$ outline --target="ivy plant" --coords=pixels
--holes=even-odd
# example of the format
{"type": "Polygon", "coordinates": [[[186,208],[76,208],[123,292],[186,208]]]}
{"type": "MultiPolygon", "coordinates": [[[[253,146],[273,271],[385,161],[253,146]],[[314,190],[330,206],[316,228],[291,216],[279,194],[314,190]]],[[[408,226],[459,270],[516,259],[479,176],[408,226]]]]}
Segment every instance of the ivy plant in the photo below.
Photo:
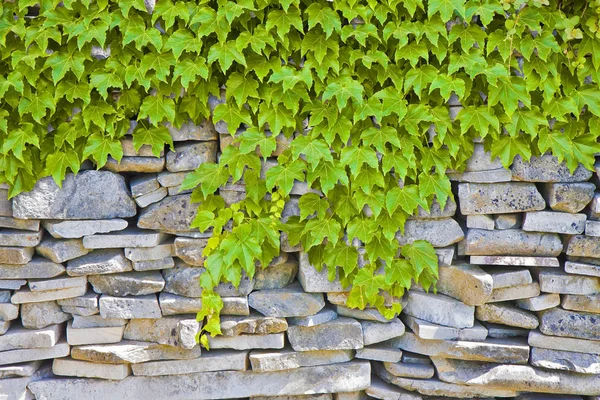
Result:
{"type": "Polygon", "coordinates": [[[221,150],[220,162],[204,164],[185,178],[183,189],[195,188],[191,199],[200,205],[192,227],[213,232],[204,253],[206,271],[201,278],[203,306],[198,318],[206,319],[200,341],[207,346],[206,334],[220,334],[219,313],[224,304],[214,289],[221,282],[239,283],[243,273],[251,277],[279,254],[282,233],[290,246],[301,245],[312,265],[349,287],[348,306],[375,307],[388,318],[401,311],[397,299],[415,282],[429,290],[437,279],[437,260],[431,244],[421,241],[401,246],[397,238],[406,220],[420,210],[427,212],[435,201],[443,209],[452,193],[446,170],[460,170],[473,151],[473,141],[479,140],[508,167],[518,153],[526,159],[550,151],[573,170],[579,163],[591,169],[597,152],[600,115],[600,1],[544,0],[206,0],[186,1],[158,0],[150,11],[142,0],[17,0],[0,4],[0,181],[10,184],[10,197],[32,188],[38,178],[51,175],[59,185],[68,171],[77,172],[82,161],[90,158],[100,169],[109,158],[122,159],[120,139],[130,132],[130,119],[139,121],[132,133],[135,149],[149,143],[157,156],[171,141],[165,122],[178,127],[190,120],[199,124],[204,118],[225,126],[236,141],[221,150]],[[304,181],[310,189],[299,198],[299,216],[280,219],[293,189],[304,181]],[[246,198],[227,207],[218,188],[233,183],[246,185],[246,198]],[[267,158],[277,153],[276,166],[267,158]]]}

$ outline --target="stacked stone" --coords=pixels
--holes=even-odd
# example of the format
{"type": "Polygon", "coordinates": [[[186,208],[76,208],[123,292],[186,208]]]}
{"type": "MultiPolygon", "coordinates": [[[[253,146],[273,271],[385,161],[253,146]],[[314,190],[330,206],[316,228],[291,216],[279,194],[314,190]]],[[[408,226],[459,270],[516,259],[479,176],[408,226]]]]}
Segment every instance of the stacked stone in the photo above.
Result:
{"type": "MultiPolygon", "coordinates": [[[[0,399],[126,398],[296,400],[320,400],[464,398],[577,399],[600,394],[600,195],[595,195],[597,179],[581,167],[572,174],[551,155],[524,162],[520,158],[507,170],[478,144],[464,172],[449,172],[458,196],[443,207],[436,203],[408,220],[403,235],[396,236],[401,244],[425,238],[435,246],[440,266],[437,293],[428,293],[416,285],[402,299],[403,313],[388,320],[375,309],[355,310],[345,306],[349,289],[311,266],[307,255],[282,237],[282,252],[265,270],[259,270],[253,280],[244,275],[238,288],[223,283],[216,289],[223,299],[222,335],[209,338],[211,351],[201,351],[195,340],[200,327],[194,316],[201,308],[201,289],[197,280],[204,270],[202,253],[209,235],[188,228],[197,211],[190,194],[179,189],[187,172],[218,157],[218,148],[234,142],[223,123],[169,127],[176,148],[155,158],[145,145],[136,151],[130,138],[122,141],[125,156],[121,164],[111,161],[103,171],[84,170],[76,176],[69,175],[60,190],[49,177],[39,181],[34,190],[7,201],[7,187],[0,187],[0,399]]],[[[296,182],[282,219],[299,214],[298,198],[309,189],[304,182],[296,182]]],[[[245,184],[238,182],[219,190],[228,205],[245,197],[245,184]]],[[[280,134],[276,154],[286,149],[290,141],[280,134]]],[[[272,158],[265,161],[262,173],[277,163],[272,158]]]]}

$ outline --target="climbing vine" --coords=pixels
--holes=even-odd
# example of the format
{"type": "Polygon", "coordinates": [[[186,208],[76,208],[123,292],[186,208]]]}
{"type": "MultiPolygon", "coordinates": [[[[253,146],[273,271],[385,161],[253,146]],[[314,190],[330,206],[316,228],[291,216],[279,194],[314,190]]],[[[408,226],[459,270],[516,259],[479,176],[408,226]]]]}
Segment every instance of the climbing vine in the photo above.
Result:
{"type": "Polygon", "coordinates": [[[316,269],[327,268],[329,277],[351,287],[347,304],[354,308],[375,307],[387,317],[400,311],[399,302],[386,303],[385,298],[397,299],[414,281],[427,289],[436,283],[437,259],[430,243],[419,241],[401,246],[398,240],[406,220],[421,208],[427,212],[434,201],[443,209],[452,190],[445,171],[461,169],[478,137],[508,167],[517,153],[526,158],[550,151],[573,170],[579,162],[592,169],[598,146],[600,111],[600,1],[552,0],[277,0],[207,0],[187,1],[157,0],[155,7],[140,0],[17,0],[0,4],[0,181],[10,184],[10,197],[32,188],[38,178],[51,175],[59,185],[68,171],[77,173],[82,162],[90,158],[100,169],[110,156],[119,161],[123,154],[120,139],[131,132],[136,150],[148,143],[156,155],[172,142],[165,122],[178,127],[190,120],[199,123],[206,118],[225,126],[236,141],[223,149],[218,163],[205,163],[185,178],[183,189],[195,188],[191,199],[200,205],[192,227],[213,232],[205,251],[205,272],[202,276],[204,333],[219,334],[219,312],[224,304],[215,289],[221,281],[239,284],[243,273],[250,277],[280,253],[282,231],[289,246],[301,245],[316,269]],[[246,198],[227,207],[218,189],[232,183],[246,185],[246,198]],[[298,201],[299,214],[281,218],[292,191],[304,182],[309,185],[298,201]],[[132,132],[130,119],[139,121],[132,132]]]}

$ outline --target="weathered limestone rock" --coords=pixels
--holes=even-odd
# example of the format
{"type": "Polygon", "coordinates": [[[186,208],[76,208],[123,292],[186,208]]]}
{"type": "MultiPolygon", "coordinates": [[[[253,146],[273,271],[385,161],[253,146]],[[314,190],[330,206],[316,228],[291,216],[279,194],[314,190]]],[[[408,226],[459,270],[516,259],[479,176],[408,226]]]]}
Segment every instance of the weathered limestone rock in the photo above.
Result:
{"type": "Polygon", "coordinates": [[[103,274],[110,274],[131,271],[132,269],[132,265],[130,261],[125,258],[122,250],[112,249],[107,249],[105,250],[96,250],[76,259],[69,260],[67,264],[67,274],[74,276],[80,276],[94,274],[94,275],[103,274]]]}
{"type": "Polygon", "coordinates": [[[176,128],[169,123],[165,123],[174,142],[187,141],[206,141],[217,140],[219,137],[212,122],[208,120],[203,120],[197,125],[191,121],[183,123],[180,128],[176,128]]]}
{"type": "Polygon", "coordinates": [[[491,275],[493,282],[493,289],[500,289],[515,286],[532,284],[532,277],[529,269],[508,267],[490,267],[485,270],[491,275]]]}
{"type": "Polygon", "coordinates": [[[79,345],[100,344],[117,343],[121,341],[123,337],[125,326],[102,327],[84,328],[73,328],[72,321],[69,321],[67,328],[67,343],[71,345],[79,345]]]}
{"type": "Polygon", "coordinates": [[[164,187],[173,187],[181,185],[184,179],[188,172],[177,172],[173,173],[173,172],[164,171],[159,173],[157,177],[159,184],[164,187]]]}
{"type": "Polygon", "coordinates": [[[191,194],[182,194],[184,195],[169,196],[157,203],[151,205],[142,211],[139,215],[137,226],[143,229],[152,229],[170,233],[187,232],[192,231],[190,225],[196,215],[197,206],[191,202],[191,194]]]}
{"type": "Polygon", "coordinates": [[[584,214],[573,214],[560,212],[542,211],[535,212],[530,212],[526,213],[523,225],[523,230],[528,231],[545,232],[567,234],[582,234],[585,229],[586,220],[587,216],[584,214]]]}
{"type": "Polygon", "coordinates": [[[76,346],[71,349],[71,357],[74,359],[93,362],[121,364],[134,363],[167,359],[193,359],[199,357],[201,352],[200,348],[196,347],[190,350],[177,347],[146,342],[132,341],[122,341],[115,344],[87,345],[83,346],[76,346]]]}
{"type": "Polygon", "coordinates": [[[249,316],[225,316],[221,318],[221,331],[223,336],[236,336],[244,334],[257,334],[261,335],[284,332],[287,330],[288,324],[285,318],[267,317],[257,314],[253,314],[249,316]]]}
{"type": "Polygon", "coordinates": [[[12,199],[8,200],[8,191],[6,187],[2,187],[1,189],[0,187],[0,214],[1,216],[12,217],[13,212],[12,211],[12,205],[13,201],[12,199]]]}
{"type": "Polygon", "coordinates": [[[353,350],[330,350],[308,351],[297,352],[287,348],[279,351],[251,351],[249,358],[253,371],[262,372],[274,371],[304,367],[342,363],[350,361],[353,357],[353,350]]]}
{"type": "MultiPolygon", "coordinates": [[[[27,377],[32,376],[40,367],[43,361],[39,360],[21,364],[11,365],[0,367],[0,379],[3,379],[15,377],[27,377]]],[[[2,390],[2,386],[0,383],[0,390],[2,390]]]]}
{"type": "Polygon", "coordinates": [[[90,251],[83,246],[82,240],[78,239],[64,240],[59,240],[49,237],[51,238],[45,238],[35,249],[37,253],[57,263],[62,263],[66,261],[86,255],[90,251]]]}
{"type": "Polygon", "coordinates": [[[420,379],[428,379],[433,377],[435,372],[433,366],[429,365],[425,365],[404,363],[392,363],[384,362],[384,367],[389,373],[395,376],[411,378],[420,379]]]}
{"type": "Polygon", "coordinates": [[[278,334],[258,335],[242,335],[230,337],[219,336],[213,337],[209,336],[208,341],[211,349],[231,349],[240,350],[263,349],[282,349],[285,344],[285,337],[284,333],[276,333],[278,334]]]}
{"type": "Polygon", "coordinates": [[[494,222],[495,229],[503,230],[510,229],[517,229],[521,228],[522,223],[522,219],[521,214],[513,213],[515,214],[501,214],[495,215],[494,222]]]}
{"type": "Polygon", "coordinates": [[[135,262],[144,261],[161,260],[167,257],[171,257],[175,255],[173,242],[168,241],[152,247],[141,247],[125,248],[124,252],[126,258],[130,260],[135,262]]]}
{"type": "Polygon", "coordinates": [[[467,228],[471,229],[475,229],[494,230],[495,226],[495,222],[492,216],[484,214],[480,214],[478,215],[467,215],[466,224],[467,228]]]}
{"type": "MultiPolygon", "coordinates": [[[[0,216],[0,228],[6,228],[19,230],[40,231],[40,220],[26,220],[22,219],[12,218],[8,216],[0,216]]],[[[12,209],[9,214],[12,216],[12,209]]]]}
{"type": "Polygon", "coordinates": [[[167,257],[160,260],[155,260],[141,261],[133,262],[133,269],[137,271],[151,271],[167,269],[173,268],[175,265],[175,260],[171,257],[167,257]]]}
{"type": "Polygon", "coordinates": [[[579,235],[577,236],[570,236],[567,242],[566,254],[572,256],[583,257],[598,258],[600,253],[600,237],[595,237],[579,235]]]}
{"type": "Polygon", "coordinates": [[[438,267],[439,279],[437,285],[438,292],[449,296],[455,298],[468,305],[477,305],[484,304],[490,297],[492,293],[493,281],[492,277],[487,273],[477,266],[466,264],[443,266],[438,267]]]}
{"type": "Polygon", "coordinates": [[[55,238],[66,238],[80,238],[100,233],[105,233],[122,230],[128,227],[128,223],[124,219],[117,219],[97,220],[86,220],[84,224],[79,221],[44,221],[43,224],[44,228],[55,238]]]}
{"type": "Polygon", "coordinates": [[[296,351],[325,350],[334,350],[357,349],[364,347],[363,332],[360,323],[353,319],[341,317],[332,321],[312,327],[294,326],[288,326],[288,338],[292,348],[296,351]]]}
{"type": "Polygon", "coordinates": [[[61,264],[55,263],[40,257],[34,257],[29,263],[22,265],[0,264],[0,279],[19,279],[42,278],[51,278],[59,275],[65,272],[65,267],[61,264]]]}
{"type": "Polygon", "coordinates": [[[408,295],[408,302],[406,306],[403,310],[405,314],[436,324],[458,328],[469,328],[474,326],[474,307],[466,305],[461,302],[444,295],[437,295],[430,293],[411,291],[408,295]]]}
{"type": "Polygon", "coordinates": [[[564,394],[600,395],[600,375],[594,375],[576,374],[554,370],[550,371],[525,365],[502,365],[435,358],[433,360],[440,379],[452,383],[463,385],[467,384],[470,390],[487,387],[499,389],[529,392],[564,394]]]}
{"type": "Polygon", "coordinates": [[[539,272],[539,279],[541,290],[548,293],[570,294],[577,295],[587,295],[600,294],[600,277],[591,277],[579,275],[571,275],[559,270],[547,270],[539,272]]]}
{"type": "Polygon", "coordinates": [[[588,236],[600,236],[600,223],[599,221],[595,221],[587,220],[585,224],[585,234],[588,236]]]}
{"type": "Polygon", "coordinates": [[[542,295],[531,298],[517,300],[516,303],[520,308],[531,311],[540,311],[552,308],[560,305],[561,300],[559,294],[540,294],[542,295]]]}
{"type": "Polygon", "coordinates": [[[252,292],[248,298],[249,306],[266,316],[275,317],[299,317],[313,315],[320,311],[325,305],[322,293],[305,293],[299,285],[294,284],[281,289],[271,289],[252,292]]]}
{"type": "Polygon", "coordinates": [[[572,352],[576,352],[588,354],[600,355],[600,341],[579,339],[574,338],[550,336],[543,334],[536,330],[531,330],[528,335],[528,344],[533,347],[572,352]]]}
{"type": "Polygon", "coordinates": [[[55,375],[64,376],[68,376],[86,378],[94,378],[115,380],[119,380],[123,379],[131,374],[131,367],[127,364],[115,364],[93,363],[84,361],[74,360],[70,358],[62,358],[53,360],[52,370],[55,375]]]}
{"type": "Polygon", "coordinates": [[[524,256],[557,256],[561,253],[563,246],[559,236],[557,234],[545,233],[532,233],[519,230],[497,230],[491,231],[474,229],[470,229],[466,235],[465,244],[465,254],[470,255],[486,256],[501,255],[524,256]]]}
{"type": "Polygon", "coordinates": [[[157,232],[133,228],[129,228],[116,233],[102,234],[98,234],[90,236],[85,236],[83,239],[83,244],[85,248],[90,249],[124,248],[125,247],[131,248],[140,247],[153,247],[159,245],[164,239],[164,234],[157,232]]]}
{"type": "Polygon", "coordinates": [[[85,307],[69,306],[61,306],[61,309],[65,312],[73,315],[88,316],[99,314],[99,308],[89,308],[85,307]]]}
{"type": "Polygon", "coordinates": [[[177,375],[205,372],[226,370],[235,371],[246,371],[248,362],[247,363],[248,351],[243,351],[217,350],[212,350],[195,359],[183,360],[152,361],[131,365],[134,375],[139,376],[154,376],[177,375]]]}
{"type": "Polygon", "coordinates": [[[166,169],[171,172],[191,171],[194,170],[204,163],[211,162],[216,162],[216,157],[218,144],[212,140],[208,142],[203,142],[183,144],[177,144],[174,151],[169,151],[166,156],[166,169]]]}
{"type": "Polygon", "coordinates": [[[337,312],[332,309],[326,307],[321,310],[317,313],[313,315],[302,317],[295,317],[287,318],[288,323],[292,325],[309,326],[313,326],[328,322],[333,320],[337,318],[337,312]]]}
{"type": "Polygon", "coordinates": [[[48,348],[55,346],[61,337],[63,328],[63,326],[57,325],[51,325],[51,326],[37,330],[26,329],[20,326],[14,326],[8,331],[4,335],[0,336],[0,353],[8,350],[23,349],[48,348]]]}
{"type": "Polygon", "coordinates": [[[525,161],[520,155],[516,156],[511,167],[513,175],[513,179],[521,181],[536,182],[581,182],[589,180],[593,173],[586,169],[583,165],[579,164],[573,175],[570,171],[565,162],[558,162],[557,158],[549,153],[538,157],[531,157],[530,161],[525,161]]]}
{"type": "Polygon", "coordinates": [[[21,193],[13,199],[13,217],[24,219],[104,219],[133,217],[136,213],[136,205],[130,195],[123,177],[113,172],[88,170],[75,175],[67,174],[60,189],[51,177],[42,178],[36,184],[32,191],[21,193]]]}
{"type": "Polygon", "coordinates": [[[61,306],[69,306],[89,308],[98,308],[98,301],[99,295],[90,291],[82,296],[66,299],[61,299],[56,302],[61,306]]]}
{"type": "Polygon", "coordinates": [[[556,211],[561,211],[571,213],[576,213],[582,210],[592,201],[596,187],[593,183],[585,182],[580,183],[561,183],[545,184],[543,192],[550,208],[556,211]]]}
{"type": "Polygon", "coordinates": [[[456,212],[457,206],[455,200],[451,197],[448,198],[446,203],[443,209],[442,209],[440,204],[434,196],[433,202],[430,206],[430,208],[428,212],[419,205],[417,209],[417,214],[414,216],[409,216],[409,219],[431,219],[446,218],[454,216],[456,212]]]}
{"type": "Polygon", "coordinates": [[[204,260],[202,253],[208,241],[207,239],[200,239],[177,237],[174,242],[174,255],[178,257],[187,264],[191,266],[204,266],[204,260]]]}
{"type": "Polygon", "coordinates": [[[62,275],[54,278],[41,280],[42,279],[30,279],[28,282],[29,289],[33,292],[43,291],[47,291],[71,288],[81,287],[86,285],[87,281],[86,277],[74,277],[62,275]]]}
{"type": "Polygon", "coordinates": [[[11,321],[4,321],[0,320],[0,335],[1,335],[7,332],[11,325],[11,321]]]}
{"type": "MultiPolygon", "coordinates": [[[[160,293],[159,300],[163,315],[192,314],[199,312],[202,307],[202,303],[200,298],[192,298],[170,294],[163,291],[160,293]]],[[[247,298],[245,297],[223,297],[223,308],[221,311],[221,315],[233,315],[246,316],[250,314],[247,298]]]]}
{"type": "Polygon", "coordinates": [[[10,303],[10,291],[5,292],[0,292],[0,321],[9,321],[17,319],[19,316],[19,305],[17,305],[10,303]],[[7,296],[3,296],[3,293],[7,293],[7,296]]]}
{"type": "Polygon", "coordinates": [[[157,398],[175,400],[193,399],[204,400],[211,400],[258,396],[276,396],[358,391],[366,389],[370,383],[371,370],[368,361],[352,361],[347,363],[312,367],[258,374],[248,371],[222,371],[158,377],[140,377],[132,376],[120,381],[75,379],[77,380],[52,379],[31,383],[30,388],[38,399],[69,400],[75,396],[89,400],[103,400],[107,398],[157,398]],[[183,392],[180,388],[187,388],[183,392]]]}
{"type": "Polygon", "coordinates": [[[129,182],[132,195],[135,198],[139,197],[157,190],[160,186],[158,182],[156,174],[145,174],[132,177],[129,182]]]}
{"type": "Polygon", "coordinates": [[[8,264],[13,264],[20,265],[27,264],[32,259],[34,252],[34,247],[0,247],[0,259],[3,263],[8,264]]]}
{"type": "Polygon", "coordinates": [[[76,329],[89,328],[104,327],[108,327],[125,326],[127,322],[127,319],[115,318],[106,318],[99,315],[87,316],[79,316],[75,315],[73,318],[72,327],[76,329]]]}
{"type": "Polygon", "coordinates": [[[63,340],[62,340],[52,347],[44,348],[30,348],[10,350],[2,352],[2,356],[0,359],[0,365],[6,365],[39,360],[51,359],[69,356],[69,345],[63,340]]]}
{"type": "Polygon", "coordinates": [[[540,295],[540,287],[537,281],[529,284],[502,288],[496,289],[493,290],[492,295],[488,301],[488,303],[492,303],[527,298],[531,298],[536,297],[540,295]]]}
{"type": "Polygon", "coordinates": [[[164,157],[156,158],[158,157],[124,157],[119,161],[109,156],[106,163],[103,168],[110,171],[119,173],[124,172],[147,173],[156,173],[162,171],[165,165],[165,161],[164,157]]]}
{"type": "Polygon", "coordinates": [[[561,304],[564,309],[576,311],[580,311],[594,313],[600,313],[600,294],[598,295],[567,295],[563,296],[561,304]]]}
{"type": "MultiPolygon", "coordinates": [[[[5,290],[17,290],[21,287],[27,283],[27,281],[23,279],[0,279],[0,289],[5,290]]],[[[1,268],[0,266],[0,270],[1,272],[1,268]]]]}
{"type": "Polygon", "coordinates": [[[365,391],[368,395],[375,399],[398,400],[421,400],[421,396],[418,394],[413,394],[408,391],[387,383],[376,377],[373,377],[370,385],[365,391]]]}
{"type": "Polygon", "coordinates": [[[499,157],[493,159],[490,151],[486,152],[483,143],[475,143],[473,153],[466,163],[465,171],[486,171],[496,169],[503,168],[502,162],[499,157]]]}
{"type": "Polygon", "coordinates": [[[192,314],[191,316],[175,317],[165,317],[158,319],[133,319],[128,323],[123,336],[125,339],[142,341],[182,347],[186,349],[190,349],[196,346],[196,335],[200,329],[201,325],[192,314]]]}
{"type": "Polygon", "coordinates": [[[464,238],[464,232],[457,222],[451,218],[443,218],[441,219],[413,219],[406,221],[403,235],[398,232],[396,236],[401,245],[412,243],[416,240],[427,240],[435,247],[445,247],[458,242],[464,238]]]}
{"type": "Polygon", "coordinates": [[[115,297],[104,295],[99,300],[100,315],[104,318],[122,318],[126,319],[145,318],[161,318],[161,311],[155,294],[149,294],[149,295],[130,297],[115,297]]]}
{"type": "Polygon", "coordinates": [[[487,304],[477,307],[475,315],[478,320],[529,329],[536,329],[539,324],[538,320],[535,314],[520,309],[508,304],[487,304]]]}
{"type": "Polygon", "coordinates": [[[355,358],[372,360],[376,361],[397,363],[401,361],[403,352],[401,350],[391,346],[389,343],[378,343],[370,346],[366,346],[361,349],[356,350],[355,358]]]}
{"type": "Polygon", "coordinates": [[[581,262],[569,261],[565,261],[565,272],[573,274],[600,277],[600,265],[589,264],[581,262]]]}
{"type": "Polygon", "coordinates": [[[202,293],[202,289],[198,283],[200,276],[204,273],[205,269],[204,268],[190,267],[179,261],[177,261],[174,268],[162,271],[163,276],[166,283],[164,289],[165,292],[188,297],[200,297],[202,293]]]}
{"type": "Polygon", "coordinates": [[[255,283],[254,290],[271,289],[278,289],[283,288],[293,282],[298,271],[298,262],[295,260],[290,260],[288,261],[276,264],[272,263],[263,269],[257,268],[254,278],[255,283]]]}
{"type": "MultiPolygon", "coordinates": [[[[389,322],[392,318],[387,318],[380,313],[377,309],[373,308],[366,308],[363,310],[348,307],[341,305],[335,305],[334,308],[337,314],[341,316],[363,320],[369,321],[382,322],[389,322]]],[[[347,292],[342,294],[347,295],[347,292]]],[[[328,298],[329,300],[329,293],[328,298]]]]}
{"type": "Polygon", "coordinates": [[[23,288],[14,293],[11,299],[12,304],[16,304],[31,303],[44,302],[80,296],[85,294],[87,290],[87,283],[82,286],[46,291],[30,291],[29,288],[23,288]]]}
{"type": "Polygon", "coordinates": [[[403,350],[425,355],[432,357],[438,357],[467,360],[491,362],[503,363],[526,364],[529,357],[529,349],[525,340],[515,339],[488,339],[483,342],[433,340],[421,339],[413,333],[406,332],[403,336],[393,339],[393,343],[398,347],[403,350]]]}
{"type": "Polygon", "coordinates": [[[405,326],[399,319],[395,318],[391,322],[385,323],[369,321],[359,321],[363,332],[363,341],[364,345],[369,345],[381,342],[403,335],[405,331],[405,326]]]}
{"type": "Polygon", "coordinates": [[[351,290],[342,286],[336,272],[336,279],[331,282],[328,278],[328,273],[327,268],[323,268],[320,272],[315,269],[315,267],[310,264],[308,254],[300,251],[298,276],[298,280],[305,292],[345,292],[351,290]]]}
{"type": "Polygon", "coordinates": [[[459,190],[458,190],[461,213],[465,215],[480,214],[493,214],[510,213],[543,210],[546,205],[544,200],[534,184],[528,183],[514,183],[509,183],[482,184],[468,183],[459,184],[459,190]]]}
{"type": "Polygon", "coordinates": [[[510,170],[504,168],[495,169],[486,171],[466,171],[462,173],[454,172],[446,172],[447,175],[451,181],[457,181],[473,183],[482,183],[486,184],[491,183],[506,182],[510,182],[512,179],[512,174],[510,170]]]}
{"type": "Polygon", "coordinates": [[[519,266],[557,267],[560,266],[559,260],[554,257],[549,257],[507,256],[479,256],[473,255],[469,258],[471,264],[482,265],[496,265],[519,266]]]}
{"type": "Polygon", "coordinates": [[[88,276],[89,281],[93,287],[94,291],[97,293],[107,294],[113,296],[127,296],[131,295],[138,296],[161,292],[165,285],[165,282],[160,272],[156,271],[142,272],[135,271],[117,274],[95,275],[88,276]]]}
{"type": "Polygon", "coordinates": [[[486,339],[488,333],[486,328],[482,326],[479,322],[475,321],[473,328],[467,328],[459,329],[435,324],[422,320],[413,317],[402,313],[402,319],[411,330],[422,339],[445,340],[483,341],[486,339]]]}
{"type": "Polygon", "coordinates": [[[455,252],[455,247],[454,245],[446,247],[442,248],[436,248],[434,249],[436,253],[438,260],[438,265],[443,266],[450,266],[454,258],[455,252]]]}
{"type": "Polygon", "coordinates": [[[591,313],[575,312],[559,309],[561,308],[554,308],[540,312],[540,331],[546,335],[571,337],[585,339],[600,340],[600,324],[598,324],[598,315],[591,313]]]}
{"type": "MultiPolygon", "coordinates": [[[[12,229],[2,229],[0,232],[0,246],[7,247],[32,247],[36,246],[40,243],[42,235],[42,231],[33,232],[29,231],[16,230],[12,229]]],[[[5,263],[10,263],[9,260],[5,263]]],[[[21,262],[17,264],[24,264],[21,262]]]]}
{"type": "Polygon", "coordinates": [[[72,317],[68,314],[63,312],[59,306],[53,300],[48,302],[34,303],[23,304],[21,307],[21,320],[23,327],[30,329],[41,329],[50,325],[59,324],[69,320],[72,317]]]}

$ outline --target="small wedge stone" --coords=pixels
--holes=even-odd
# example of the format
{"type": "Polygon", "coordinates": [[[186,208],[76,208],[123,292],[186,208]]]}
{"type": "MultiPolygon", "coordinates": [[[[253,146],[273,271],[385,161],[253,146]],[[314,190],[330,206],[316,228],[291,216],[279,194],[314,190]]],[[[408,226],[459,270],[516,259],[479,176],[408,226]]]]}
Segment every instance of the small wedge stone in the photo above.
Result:
{"type": "Polygon", "coordinates": [[[141,296],[159,292],[165,287],[165,282],[160,272],[155,271],[142,272],[135,271],[117,274],[93,275],[88,276],[89,281],[96,293],[107,294],[113,296],[141,296]]]}
{"type": "Polygon", "coordinates": [[[204,258],[202,253],[207,243],[208,239],[198,239],[177,237],[174,242],[174,255],[178,257],[187,264],[193,266],[204,266],[204,258]]]}
{"type": "Polygon", "coordinates": [[[583,263],[582,262],[566,261],[565,264],[565,272],[572,274],[600,277],[600,266],[598,265],[583,263]]]}
{"type": "Polygon", "coordinates": [[[537,329],[539,322],[535,314],[520,309],[508,304],[485,304],[476,308],[476,316],[478,320],[511,326],[529,329],[537,329]]]}
{"type": "Polygon", "coordinates": [[[501,214],[495,215],[494,221],[495,229],[503,230],[510,229],[517,229],[521,228],[522,223],[522,219],[521,214],[515,213],[511,214],[501,214]]]}
{"type": "Polygon", "coordinates": [[[508,287],[496,289],[493,290],[492,295],[488,301],[488,303],[493,303],[513,300],[536,297],[540,295],[540,286],[536,281],[530,284],[508,287]]]}
{"type": "Polygon", "coordinates": [[[50,237],[51,238],[45,238],[36,248],[37,253],[57,263],[60,263],[83,256],[89,253],[89,249],[84,248],[82,240],[80,239],[61,240],[50,237]]]}
{"type": "Polygon", "coordinates": [[[249,316],[223,316],[221,319],[221,331],[223,336],[236,336],[244,334],[257,334],[261,335],[284,332],[288,327],[288,323],[284,318],[270,317],[265,317],[259,314],[253,314],[249,316]]]}
{"type": "Polygon", "coordinates": [[[404,363],[392,363],[384,362],[384,368],[391,374],[396,376],[419,379],[428,379],[434,377],[434,370],[433,366],[429,365],[424,365],[404,363]]]}
{"type": "Polygon", "coordinates": [[[583,339],[600,340],[600,324],[598,324],[598,315],[592,313],[576,312],[564,310],[558,308],[554,308],[540,312],[540,331],[546,335],[571,337],[583,339]]]}
{"type": "Polygon", "coordinates": [[[132,195],[135,198],[139,197],[152,192],[160,187],[157,178],[157,174],[146,174],[134,176],[130,180],[130,187],[132,195]]]}
{"type": "Polygon", "coordinates": [[[519,299],[515,302],[520,308],[531,311],[541,311],[559,306],[561,302],[561,297],[557,294],[541,294],[540,296],[524,299],[519,299]]]}
{"type": "Polygon", "coordinates": [[[478,266],[466,264],[446,266],[442,266],[438,267],[439,279],[437,285],[438,292],[449,296],[455,298],[468,305],[478,305],[486,303],[492,294],[493,281],[492,277],[478,266]]]}
{"type": "Polygon", "coordinates": [[[65,267],[61,264],[52,262],[41,257],[34,257],[31,261],[24,265],[6,265],[0,264],[0,279],[20,279],[43,278],[51,278],[63,274],[65,271],[65,267]]]}
{"type": "Polygon", "coordinates": [[[600,313],[600,294],[596,295],[563,295],[561,304],[564,309],[576,311],[580,311],[594,313],[600,313]]]}
{"type": "Polygon", "coordinates": [[[175,255],[174,248],[174,244],[171,242],[165,242],[152,247],[125,248],[124,252],[126,258],[134,262],[156,260],[161,260],[167,257],[171,257],[175,255]]]}
{"type": "Polygon", "coordinates": [[[48,302],[21,304],[21,322],[24,327],[30,329],[41,329],[51,325],[62,323],[71,319],[71,315],[64,313],[58,305],[53,301],[48,302]]]}
{"type": "Polygon", "coordinates": [[[144,208],[150,205],[158,202],[167,196],[168,192],[167,188],[161,187],[151,192],[135,198],[135,202],[139,207],[144,208]]]}
{"type": "Polygon", "coordinates": [[[59,358],[69,356],[70,346],[63,340],[62,340],[52,347],[46,348],[33,348],[9,350],[2,352],[2,356],[0,359],[0,365],[6,365],[32,361],[59,358]]]}
{"type": "Polygon", "coordinates": [[[348,307],[341,305],[335,305],[334,308],[337,314],[341,316],[363,320],[369,321],[382,322],[389,322],[391,318],[387,318],[380,313],[377,309],[373,308],[366,308],[363,310],[348,307]]]}
{"type": "MultiPolygon", "coordinates": [[[[9,216],[0,216],[0,228],[6,228],[19,230],[38,231],[40,230],[40,221],[38,220],[21,219],[13,218],[9,216]]],[[[11,214],[12,217],[12,211],[11,214]]]]}
{"type": "Polygon", "coordinates": [[[280,351],[251,351],[249,358],[253,371],[264,372],[281,370],[320,365],[343,363],[349,361],[353,358],[353,352],[350,350],[332,350],[310,351],[297,352],[287,348],[280,351]]]}
{"type": "Polygon", "coordinates": [[[475,229],[494,230],[495,226],[494,219],[489,215],[483,214],[478,215],[467,215],[466,224],[467,228],[475,229]]]}
{"type": "Polygon", "coordinates": [[[368,321],[359,321],[361,325],[363,333],[363,341],[364,345],[370,345],[381,342],[403,335],[405,331],[405,325],[398,319],[396,318],[387,323],[368,321]]]}
{"type": "Polygon", "coordinates": [[[32,260],[35,251],[33,247],[0,247],[0,260],[5,264],[10,264],[21,265],[26,264],[32,260]]]}
{"type": "Polygon", "coordinates": [[[79,221],[44,221],[43,224],[44,228],[55,238],[61,239],[80,238],[96,234],[107,233],[115,231],[120,231],[127,228],[128,224],[126,220],[121,219],[98,220],[86,220],[83,224],[79,221]]]}
{"type": "Polygon", "coordinates": [[[487,322],[482,322],[488,331],[488,337],[496,339],[507,339],[512,338],[527,337],[529,329],[522,328],[511,326],[503,325],[487,322]]]}
{"type": "Polygon", "coordinates": [[[62,306],[69,306],[89,308],[98,308],[98,301],[99,295],[90,291],[89,290],[86,294],[81,296],[67,299],[63,299],[57,300],[57,303],[62,306]]]}

